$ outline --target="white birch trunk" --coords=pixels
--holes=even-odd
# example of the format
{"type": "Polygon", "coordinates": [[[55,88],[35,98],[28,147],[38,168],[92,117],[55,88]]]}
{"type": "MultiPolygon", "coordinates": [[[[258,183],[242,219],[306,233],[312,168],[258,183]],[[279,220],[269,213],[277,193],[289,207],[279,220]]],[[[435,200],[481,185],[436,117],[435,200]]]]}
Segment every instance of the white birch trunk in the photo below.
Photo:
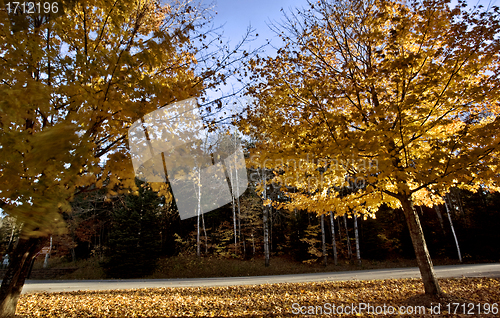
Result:
{"type": "Polygon", "coordinates": [[[201,256],[201,252],[200,233],[200,224],[201,204],[201,170],[198,166],[198,179],[197,177],[198,185],[198,193],[197,218],[197,257],[200,258],[201,256]]]}
{"type": "MultiPolygon", "coordinates": [[[[241,245],[242,240],[241,229],[241,216],[240,201],[239,196],[240,198],[239,180],[238,173],[237,160],[235,155],[234,159],[235,171],[236,191],[236,196],[238,215],[238,238],[241,245]]],[[[235,141],[234,146],[235,144],[235,149],[237,148],[236,135],[235,133],[235,141]]],[[[243,240],[243,247],[245,250],[244,242],[243,240]]]]}
{"type": "Polygon", "coordinates": [[[44,258],[43,268],[47,268],[48,266],[48,262],[50,255],[52,247],[52,236],[51,234],[50,239],[49,250],[47,254],[45,254],[45,260],[44,258]]]}
{"type": "Polygon", "coordinates": [[[347,242],[348,256],[349,260],[352,260],[352,251],[350,239],[348,231],[347,220],[346,214],[343,215],[343,216],[346,233],[347,238],[347,242]]]}
{"type": "Polygon", "coordinates": [[[459,259],[460,263],[462,263],[461,251],[460,250],[459,244],[457,238],[452,221],[451,216],[451,210],[452,206],[451,205],[451,200],[449,200],[449,196],[447,193],[444,200],[445,202],[445,206],[447,211],[448,219],[449,220],[452,232],[455,242],[459,259]],[[449,206],[447,201],[449,201],[450,203],[450,205],[449,206]]]}
{"type": "Polygon", "coordinates": [[[324,266],[327,266],[327,256],[326,241],[324,223],[324,214],[321,214],[320,222],[321,222],[322,243],[322,250],[324,261],[324,266]]]}
{"type": "MultiPolygon", "coordinates": [[[[269,209],[267,204],[264,204],[263,218],[264,238],[264,246],[265,262],[265,266],[268,267],[269,265],[270,258],[269,243],[269,234],[268,217],[268,213],[269,209]]],[[[265,168],[264,166],[262,174],[263,178],[263,200],[266,201],[267,199],[267,188],[266,177],[265,168]]]]}
{"type": "Polygon", "coordinates": [[[334,264],[337,265],[338,263],[337,249],[335,237],[334,220],[333,213],[334,212],[330,211],[331,233],[332,235],[332,243],[334,259],[334,264]]]}
{"type": "Polygon", "coordinates": [[[236,216],[235,203],[234,194],[232,194],[232,206],[233,216],[234,234],[234,239],[235,251],[236,255],[238,253],[237,244],[237,223],[236,216]]]}

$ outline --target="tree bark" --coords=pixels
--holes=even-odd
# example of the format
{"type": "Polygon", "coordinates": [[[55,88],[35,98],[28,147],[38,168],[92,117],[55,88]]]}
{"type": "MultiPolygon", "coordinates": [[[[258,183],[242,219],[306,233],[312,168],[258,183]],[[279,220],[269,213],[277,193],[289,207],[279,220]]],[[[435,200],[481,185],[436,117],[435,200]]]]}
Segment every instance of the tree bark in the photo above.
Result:
{"type": "Polygon", "coordinates": [[[208,241],[206,229],[204,220],[204,216],[205,215],[201,214],[202,225],[204,234],[205,248],[205,255],[208,255],[208,241]]]}
{"type": "Polygon", "coordinates": [[[352,260],[352,249],[349,235],[348,231],[347,220],[346,214],[343,215],[343,216],[345,227],[347,239],[347,244],[348,256],[349,260],[352,260]]]}
{"type": "Polygon", "coordinates": [[[200,258],[201,256],[201,252],[200,231],[200,224],[201,204],[201,169],[202,168],[198,167],[198,176],[197,174],[198,189],[197,204],[198,202],[197,209],[197,257],[200,258]]]}
{"type": "Polygon", "coordinates": [[[354,225],[355,235],[356,251],[356,255],[358,263],[358,265],[361,265],[360,251],[359,236],[358,229],[357,216],[355,212],[354,215],[354,225]]]}
{"type": "MultiPolygon", "coordinates": [[[[464,218],[465,218],[465,214],[464,212],[463,205],[460,194],[460,189],[455,187],[450,189],[450,195],[452,195],[456,198],[458,209],[459,207],[460,215],[464,218]]],[[[451,200],[450,203],[451,205],[451,200]]]]}
{"type": "MultiPolygon", "coordinates": [[[[241,216],[240,199],[240,195],[239,182],[237,160],[235,155],[234,159],[235,171],[236,191],[236,195],[233,195],[233,197],[236,197],[238,214],[238,239],[240,245],[242,243],[241,224],[241,216]]],[[[245,257],[245,254],[246,250],[244,244],[244,240],[243,243],[243,257],[245,257]]],[[[235,135],[235,149],[237,149],[238,145],[236,137],[236,133],[235,135]]]]}
{"type": "Polygon", "coordinates": [[[458,241],[454,228],[453,223],[451,217],[451,207],[452,209],[451,199],[449,195],[450,194],[446,194],[444,200],[448,218],[451,228],[454,239],[456,246],[459,259],[460,263],[462,263],[462,258],[460,249],[458,241]],[[449,206],[448,204],[449,201],[449,206]]]}
{"type": "MultiPolygon", "coordinates": [[[[269,236],[269,226],[268,222],[269,206],[268,204],[264,203],[263,212],[263,217],[264,245],[265,263],[265,267],[268,267],[270,262],[269,236]]],[[[263,201],[265,202],[267,198],[267,185],[266,181],[267,179],[266,175],[265,166],[262,170],[263,193],[263,201]]]]}
{"type": "Polygon", "coordinates": [[[270,254],[269,247],[269,235],[268,216],[268,206],[266,205],[264,206],[263,217],[264,237],[264,246],[265,262],[265,266],[268,267],[269,265],[270,254]]]}
{"type": "Polygon", "coordinates": [[[419,218],[409,197],[402,195],[398,199],[400,200],[405,216],[410,233],[411,238],[415,252],[417,261],[424,285],[425,294],[435,296],[440,296],[443,294],[437,280],[435,275],[431,258],[428,250],[426,244],[419,218]]]}
{"type": "Polygon", "coordinates": [[[49,250],[47,254],[45,254],[45,260],[44,258],[43,268],[47,268],[48,266],[48,260],[49,260],[52,248],[52,236],[50,236],[50,241],[49,250]]]}
{"type": "Polygon", "coordinates": [[[439,222],[441,227],[443,231],[443,233],[445,232],[443,219],[438,205],[434,204],[434,208],[438,217],[439,222]]]}
{"type": "Polygon", "coordinates": [[[322,242],[322,250],[324,261],[324,266],[327,266],[327,256],[326,241],[324,223],[324,214],[321,214],[321,220],[320,218],[321,224],[322,242]]]}
{"type": "Polygon", "coordinates": [[[41,238],[24,238],[20,237],[16,246],[13,251],[11,260],[8,267],[0,288],[0,318],[14,317],[19,297],[29,271],[30,265],[33,259],[43,246],[45,240],[41,238]]]}
{"type": "Polygon", "coordinates": [[[331,230],[332,237],[332,241],[334,260],[334,264],[337,265],[338,263],[337,249],[335,237],[334,220],[333,213],[334,212],[330,211],[331,230]]]}

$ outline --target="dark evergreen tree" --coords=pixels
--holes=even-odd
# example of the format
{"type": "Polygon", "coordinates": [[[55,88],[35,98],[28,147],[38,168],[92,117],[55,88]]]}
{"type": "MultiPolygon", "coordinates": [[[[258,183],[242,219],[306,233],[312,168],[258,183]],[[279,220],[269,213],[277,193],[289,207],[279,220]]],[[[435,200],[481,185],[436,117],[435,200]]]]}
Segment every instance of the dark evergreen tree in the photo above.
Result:
{"type": "Polygon", "coordinates": [[[152,273],[155,269],[161,250],[161,237],[160,230],[159,213],[163,200],[144,183],[137,181],[139,188],[139,195],[127,195],[122,198],[121,206],[113,211],[112,220],[112,224],[109,235],[109,242],[105,260],[102,264],[104,271],[108,277],[117,278],[134,278],[143,277],[152,273]]]}

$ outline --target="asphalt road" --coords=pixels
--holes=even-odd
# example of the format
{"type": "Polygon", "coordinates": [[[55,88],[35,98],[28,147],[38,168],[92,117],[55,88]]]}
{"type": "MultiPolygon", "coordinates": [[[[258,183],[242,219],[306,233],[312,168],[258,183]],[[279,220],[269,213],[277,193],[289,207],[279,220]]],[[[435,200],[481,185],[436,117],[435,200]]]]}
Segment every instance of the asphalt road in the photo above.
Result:
{"type": "MultiPolygon", "coordinates": [[[[167,287],[190,287],[244,285],[252,285],[272,283],[310,282],[333,281],[360,280],[387,279],[412,278],[420,278],[420,273],[417,267],[408,268],[380,269],[337,272],[286,275],[264,276],[230,277],[183,279],[151,279],[147,280],[141,279],[107,280],[27,280],[21,293],[50,292],[63,292],[85,290],[110,290],[167,287]]],[[[454,265],[440,266],[435,266],[436,275],[441,278],[460,277],[483,277],[500,278],[500,262],[491,264],[454,265]]]]}

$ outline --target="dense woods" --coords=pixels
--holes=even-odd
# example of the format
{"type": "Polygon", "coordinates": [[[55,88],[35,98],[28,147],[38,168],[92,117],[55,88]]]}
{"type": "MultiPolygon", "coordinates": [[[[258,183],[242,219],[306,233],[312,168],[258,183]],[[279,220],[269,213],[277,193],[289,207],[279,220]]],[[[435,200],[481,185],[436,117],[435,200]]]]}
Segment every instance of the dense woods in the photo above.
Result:
{"type": "MultiPolygon", "coordinates": [[[[68,262],[94,257],[98,258],[109,272],[109,277],[141,277],[151,273],[158,257],[169,257],[181,254],[196,256],[197,246],[197,225],[196,218],[180,220],[175,204],[166,204],[164,199],[142,182],[139,195],[122,195],[107,199],[104,193],[80,194],[73,203],[73,212],[68,215],[69,232],[55,237],[50,258],[62,257],[68,262]]],[[[431,207],[417,207],[431,256],[438,259],[449,259],[459,263],[453,230],[456,234],[464,262],[500,261],[500,233],[495,230],[500,224],[500,195],[482,190],[476,193],[457,190],[450,197],[451,207],[447,212],[444,204],[431,207]]],[[[321,224],[322,218],[303,210],[270,209],[268,220],[269,232],[270,267],[274,256],[287,256],[298,262],[322,264],[326,255],[328,263],[334,263],[334,247],[337,252],[339,262],[357,264],[355,236],[354,217],[348,214],[346,218],[336,216],[331,223],[328,215],[323,218],[323,233],[321,224]],[[322,232],[325,236],[325,250],[323,250],[322,232]],[[335,234],[332,238],[332,224],[335,234]]],[[[214,256],[228,258],[251,259],[264,259],[263,203],[251,186],[240,199],[241,213],[235,221],[242,226],[234,232],[232,203],[203,215],[201,226],[201,257],[214,256]]],[[[414,259],[415,255],[401,209],[395,209],[384,206],[373,216],[361,216],[357,218],[359,233],[359,251],[362,261],[395,259],[399,258],[414,259]]],[[[0,249],[4,255],[12,246],[12,233],[16,231],[16,225],[5,220],[2,228],[0,249]]],[[[278,198],[284,195],[277,190],[272,196],[278,198]]]]}

